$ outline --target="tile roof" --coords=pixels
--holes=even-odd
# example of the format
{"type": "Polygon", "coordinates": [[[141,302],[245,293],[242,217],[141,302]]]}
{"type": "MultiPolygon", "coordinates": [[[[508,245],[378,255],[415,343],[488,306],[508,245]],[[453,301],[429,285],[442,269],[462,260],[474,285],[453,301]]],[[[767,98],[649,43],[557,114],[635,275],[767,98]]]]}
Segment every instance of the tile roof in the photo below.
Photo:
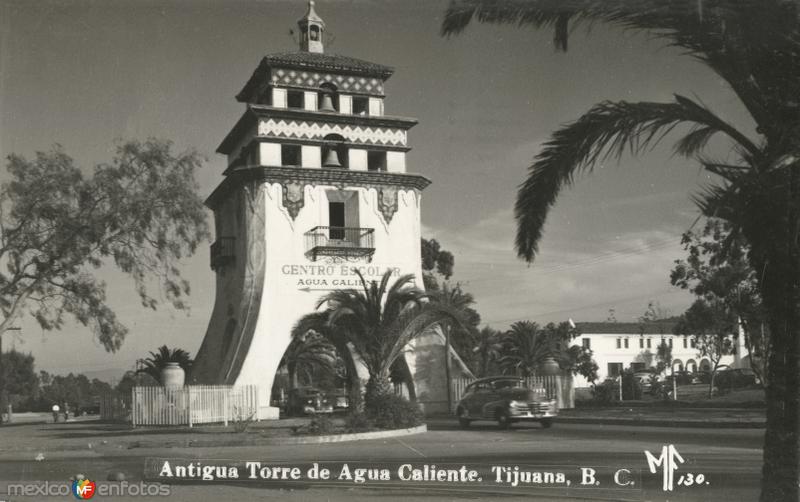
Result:
{"type": "Polygon", "coordinates": [[[395,70],[391,67],[341,55],[316,53],[300,51],[295,52],[271,54],[264,57],[242,90],[235,97],[241,102],[246,101],[251,91],[263,82],[270,68],[279,67],[350,73],[354,74],[380,78],[386,81],[395,70]]]}
{"type": "Polygon", "coordinates": [[[665,319],[665,320],[642,322],[584,322],[576,323],[576,328],[583,334],[626,334],[637,335],[644,334],[651,335],[672,334],[678,319],[665,319]]]}
{"type": "Polygon", "coordinates": [[[378,64],[350,57],[333,54],[316,53],[300,51],[300,52],[281,53],[268,55],[264,57],[261,64],[280,65],[295,67],[321,69],[342,70],[355,72],[372,76],[379,76],[383,78],[387,78],[393,73],[394,69],[388,66],[378,64]]]}

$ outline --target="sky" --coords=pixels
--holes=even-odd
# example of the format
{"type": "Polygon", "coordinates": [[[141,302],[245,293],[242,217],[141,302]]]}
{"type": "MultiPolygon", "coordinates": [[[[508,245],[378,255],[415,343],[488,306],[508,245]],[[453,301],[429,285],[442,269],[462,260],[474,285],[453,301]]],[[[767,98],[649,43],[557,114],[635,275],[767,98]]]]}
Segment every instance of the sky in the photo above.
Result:
{"type": "MultiPolygon", "coordinates": [[[[607,320],[611,308],[618,321],[636,321],[653,301],[666,313],[678,315],[690,305],[691,295],[668,284],[673,261],[683,256],[680,237],[699,217],[690,197],[710,181],[694,162],[673,156],[669,142],[638,158],[607,161],[562,193],[548,218],[537,259],[531,266],[515,257],[513,208],[517,186],[524,180],[529,165],[552,131],[576,118],[602,100],[665,101],[677,93],[698,99],[748,133],[753,125],[729,88],[705,66],[653,37],[598,25],[573,31],[568,53],[554,51],[549,30],[473,24],[461,35],[445,39],[438,34],[447,0],[318,0],[316,9],[329,27],[326,51],[393,66],[396,72],[386,84],[386,114],[418,118],[419,122],[409,133],[408,171],[425,174],[434,183],[423,193],[423,237],[434,238],[455,255],[455,279],[475,296],[483,322],[501,330],[519,319],[543,322],[607,320]]],[[[233,99],[265,54],[297,50],[290,31],[307,8],[304,0],[135,0],[30,1],[0,0],[0,155],[19,154],[30,157],[58,142],[85,169],[111,158],[116,141],[157,137],[172,139],[177,150],[194,148],[208,159],[198,176],[203,198],[221,182],[225,163],[215,149],[245,109],[233,99]]],[[[120,352],[107,354],[88,328],[72,324],[58,332],[43,332],[32,319],[22,319],[19,332],[7,335],[3,345],[34,354],[38,368],[57,373],[117,374],[163,343],[197,353],[213,306],[214,279],[206,246],[181,268],[192,285],[190,313],[176,312],[164,305],[157,312],[141,309],[131,282],[114,269],[99,272],[108,284],[109,302],[131,331],[120,352]]],[[[731,154],[723,142],[712,145],[721,158],[731,154]]]]}

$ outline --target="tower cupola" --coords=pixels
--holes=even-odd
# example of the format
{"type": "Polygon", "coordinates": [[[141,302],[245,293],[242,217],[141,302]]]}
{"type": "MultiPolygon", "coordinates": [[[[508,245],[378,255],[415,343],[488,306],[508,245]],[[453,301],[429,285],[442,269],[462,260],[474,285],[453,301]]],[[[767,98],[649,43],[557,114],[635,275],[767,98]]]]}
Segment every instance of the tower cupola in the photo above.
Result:
{"type": "Polygon", "coordinates": [[[315,4],[314,0],[309,0],[308,5],[308,9],[306,13],[302,18],[298,20],[298,24],[300,31],[300,47],[301,51],[315,53],[324,53],[323,36],[325,28],[325,24],[321,17],[316,12],[314,8],[315,4]]]}

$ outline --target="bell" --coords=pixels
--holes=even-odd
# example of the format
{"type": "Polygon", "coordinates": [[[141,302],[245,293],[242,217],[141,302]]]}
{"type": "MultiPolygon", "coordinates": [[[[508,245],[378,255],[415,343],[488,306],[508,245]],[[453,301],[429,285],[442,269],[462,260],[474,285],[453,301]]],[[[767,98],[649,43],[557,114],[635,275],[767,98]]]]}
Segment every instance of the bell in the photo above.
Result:
{"type": "Polygon", "coordinates": [[[327,112],[337,112],[333,104],[332,96],[328,93],[324,93],[322,96],[322,100],[318,111],[327,112]]]}
{"type": "Polygon", "coordinates": [[[323,167],[342,167],[338,157],[338,154],[335,148],[329,148],[326,155],[325,159],[323,163],[323,167]]]}

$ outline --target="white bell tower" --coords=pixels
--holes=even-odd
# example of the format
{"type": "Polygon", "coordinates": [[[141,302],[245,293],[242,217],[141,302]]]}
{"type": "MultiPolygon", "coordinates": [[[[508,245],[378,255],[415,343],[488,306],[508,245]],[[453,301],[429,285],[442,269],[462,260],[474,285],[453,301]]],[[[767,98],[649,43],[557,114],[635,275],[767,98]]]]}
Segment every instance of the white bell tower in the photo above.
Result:
{"type": "Polygon", "coordinates": [[[216,151],[228,157],[223,179],[205,203],[214,212],[216,240],[211,247],[211,267],[216,275],[216,298],[210,322],[188,383],[241,385],[254,384],[260,387],[260,418],[277,418],[277,409],[269,406],[274,376],[290,339],[291,329],[299,318],[313,311],[319,298],[332,289],[360,287],[354,268],[359,270],[368,280],[379,279],[387,269],[396,276],[412,273],[422,288],[420,253],[420,206],[422,192],[430,182],[423,175],[407,173],[408,132],[417,120],[384,114],[384,84],[394,71],[389,67],[349,57],[323,53],[324,21],[315,13],[313,0],[301,21],[301,51],[266,55],[236,98],[246,109],[216,151]]]}

